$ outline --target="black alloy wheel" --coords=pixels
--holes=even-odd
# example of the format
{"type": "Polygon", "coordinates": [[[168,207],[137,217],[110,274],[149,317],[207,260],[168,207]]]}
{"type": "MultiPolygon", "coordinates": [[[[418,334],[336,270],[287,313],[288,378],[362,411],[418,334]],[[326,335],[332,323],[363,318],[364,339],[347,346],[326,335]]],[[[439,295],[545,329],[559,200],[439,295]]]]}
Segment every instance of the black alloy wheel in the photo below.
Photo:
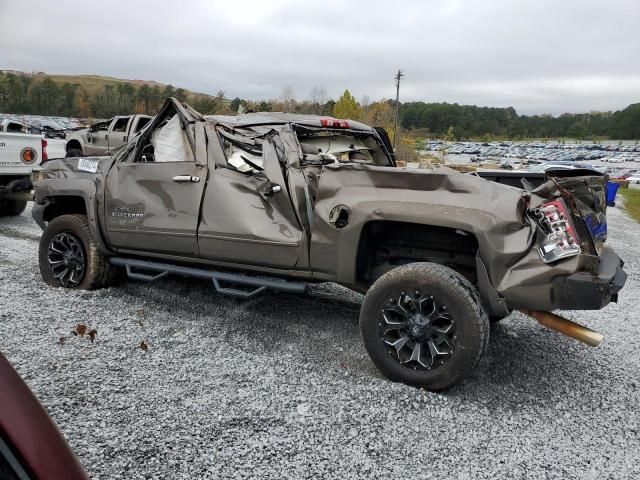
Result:
{"type": "Polygon", "coordinates": [[[486,348],[489,337],[489,320],[483,308],[477,288],[459,273],[443,265],[426,262],[415,262],[394,268],[377,279],[365,295],[360,314],[360,330],[366,350],[376,367],[391,380],[435,390],[443,390],[463,380],[476,366],[486,348]]]}
{"type": "Polygon", "coordinates": [[[456,337],[455,321],[445,305],[440,302],[431,294],[417,290],[410,292],[400,292],[392,297],[383,305],[381,319],[379,323],[380,339],[386,346],[389,353],[401,364],[415,370],[430,370],[442,366],[451,356],[455,349],[456,337]]]}
{"type": "Polygon", "coordinates": [[[86,256],[81,241],[76,236],[69,232],[61,232],[53,236],[50,241],[47,252],[47,258],[50,271],[53,277],[57,279],[63,287],[70,288],[78,286],[82,281],[84,277],[86,269],[86,256]]]}

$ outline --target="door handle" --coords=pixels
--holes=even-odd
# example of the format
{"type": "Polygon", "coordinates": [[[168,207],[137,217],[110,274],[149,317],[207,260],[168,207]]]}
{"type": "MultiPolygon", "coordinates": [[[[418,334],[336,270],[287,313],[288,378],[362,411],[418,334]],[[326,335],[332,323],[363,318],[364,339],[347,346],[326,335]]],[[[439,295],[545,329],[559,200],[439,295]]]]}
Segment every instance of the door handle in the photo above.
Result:
{"type": "Polygon", "coordinates": [[[179,183],[196,183],[200,181],[200,177],[187,175],[177,175],[172,178],[173,181],[179,183]]]}

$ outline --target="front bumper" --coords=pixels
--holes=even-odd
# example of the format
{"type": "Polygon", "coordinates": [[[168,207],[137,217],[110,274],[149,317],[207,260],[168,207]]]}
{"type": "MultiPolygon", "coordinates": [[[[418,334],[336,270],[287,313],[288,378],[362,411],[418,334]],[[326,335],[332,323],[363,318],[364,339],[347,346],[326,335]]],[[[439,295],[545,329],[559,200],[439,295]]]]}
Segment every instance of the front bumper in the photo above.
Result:
{"type": "Polygon", "coordinates": [[[44,220],[44,212],[47,205],[42,205],[35,203],[32,209],[32,217],[37,224],[39,225],[42,230],[44,230],[46,226],[46,222],[44,220]]]}
{"type": "Polygon", "coordinates": [[[571,310],[598,310],[612,301],[617,302],[618,293],[624,286],[627,276],[623,269],[624,263],[612,249],[604,248],[599,257],[598,275],[586,273],[577,273],[554,281],[553,297],[555,297],[557,308],[571,310]]]}

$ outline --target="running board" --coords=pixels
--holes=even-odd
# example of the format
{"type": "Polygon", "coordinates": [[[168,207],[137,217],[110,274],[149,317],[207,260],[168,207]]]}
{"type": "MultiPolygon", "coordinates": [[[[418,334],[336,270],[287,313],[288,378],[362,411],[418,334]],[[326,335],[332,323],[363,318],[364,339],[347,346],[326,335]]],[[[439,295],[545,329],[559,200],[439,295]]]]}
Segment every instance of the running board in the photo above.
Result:
{"type": "Polygon", "coordinates": [[[174,274],[182,276],[208,280],[212,281],[214,288],[218,293],[244,299],[250,299],[269,289],[273,291],[301,294],[307,292],[307,283],[294,282],[276,278],[256,277],[234,273],[217,271],[198,268],[181,266],[150,261],[119,257],[113,257],[109,259],[110,263],[116,266],[125,267],[128,277],[139,281],[151,282],[165,277],[170,274],[174,274]],[[230,287],[224,287],[221,282],[250,287],[254,289],[246,290],[230,287]]]}

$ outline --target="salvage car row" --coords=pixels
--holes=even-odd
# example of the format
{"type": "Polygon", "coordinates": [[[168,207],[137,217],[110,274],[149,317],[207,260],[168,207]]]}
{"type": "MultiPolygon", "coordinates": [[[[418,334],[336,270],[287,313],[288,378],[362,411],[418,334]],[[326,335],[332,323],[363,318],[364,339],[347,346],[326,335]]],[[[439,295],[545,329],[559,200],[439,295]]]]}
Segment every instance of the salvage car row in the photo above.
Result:
{"type": "Polygon", "coordinates": [[[637,142],[613,143],[571,143],[549,142],[545,143],[537,142],[450,142],[434,140],[428,140],[423,143],[422,147],[423,151],[438,152],[444,152],[448,155],[469,155],[472,161],[480,161],[493,158],[502,159],[523,159],[540,162],[549,161],[593,161],[613,163],[634,162],[640,161],[640,146],[637,142]]]}

